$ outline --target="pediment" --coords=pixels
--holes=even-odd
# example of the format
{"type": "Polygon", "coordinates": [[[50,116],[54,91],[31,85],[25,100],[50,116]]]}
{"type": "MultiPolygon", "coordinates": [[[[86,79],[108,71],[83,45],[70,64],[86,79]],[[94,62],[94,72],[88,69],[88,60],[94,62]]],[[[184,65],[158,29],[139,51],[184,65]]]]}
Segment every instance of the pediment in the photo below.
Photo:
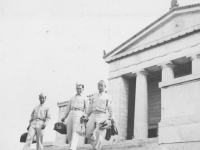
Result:
{"type": "Polygon", "coordinates": [[[184,35],[193,31],[198,30],[200,29],[200,4],[195,4],[197,5],[192,5],[188,6],[180,7],[167,13],[147,27],[119,46],[104,57],[107,63],[108,62],[133,53],[138,51],[143,50],[152,46],[166,42],[177,37],[184,36],[184,35]]]}

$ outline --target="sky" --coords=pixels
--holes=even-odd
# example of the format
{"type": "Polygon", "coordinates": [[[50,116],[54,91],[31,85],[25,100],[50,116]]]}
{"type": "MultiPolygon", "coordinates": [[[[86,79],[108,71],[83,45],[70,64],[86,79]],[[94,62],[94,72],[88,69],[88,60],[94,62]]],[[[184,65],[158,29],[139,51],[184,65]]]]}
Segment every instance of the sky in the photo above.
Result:
{"type": "MultiPolygon", "coordinates": [[[[85,84],[85,89],[84,94],[89,95],[97,92],[97,82],[102,79],[108,82],[109,65],[103,60],[103,50],[109,52],[148,25],[164,14],[169,11],[171,0],[76,0],[0,0],[0,109],[1,127],[0,146],[2,150],[22,149],[24,144],[19,142],[20,137],[22,133],[26,132],[31,113],[34,107],[39,104],[38,96],[42,91],[47,97],[46,103],[50,108],[52,116],[51,121],[45,130],[44,142],[55,142],[55,132],[53,129],[54,122],[58,121],[58,111],[57,102],[67,101],[76,94],[75,87],[76,82],[81,82],[85,84]]],[[[182,6],[196,3],[200,3],[200,0],[179,0],[179,5],[182,6]]],[[[36,148],[34,144],[31,148],[36,148]]]]}

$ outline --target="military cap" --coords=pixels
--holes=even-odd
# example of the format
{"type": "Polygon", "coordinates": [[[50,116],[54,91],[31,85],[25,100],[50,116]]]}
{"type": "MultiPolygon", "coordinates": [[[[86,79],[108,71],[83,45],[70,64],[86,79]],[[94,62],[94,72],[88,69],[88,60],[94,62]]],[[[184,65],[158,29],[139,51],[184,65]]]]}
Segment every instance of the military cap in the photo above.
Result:
{"type": "Polygon", "coordinates": [[[46,98],[46,95],[45,97],[43,93],[42,92],[39,96],[39,98],[46,98]]]}
{"type": "Polygon", "coordinates": [[[99,84],[100,83],[106,86],[106,82],[105,84],[104,80],[101,80],[97,83],[99,84]]]}
{"type": "Polygon", "coordinates": [[[76,83],[76,87],[83,85],[82,86],[84,89],[84,84],[81,82],[78,82],[76,83]]]}

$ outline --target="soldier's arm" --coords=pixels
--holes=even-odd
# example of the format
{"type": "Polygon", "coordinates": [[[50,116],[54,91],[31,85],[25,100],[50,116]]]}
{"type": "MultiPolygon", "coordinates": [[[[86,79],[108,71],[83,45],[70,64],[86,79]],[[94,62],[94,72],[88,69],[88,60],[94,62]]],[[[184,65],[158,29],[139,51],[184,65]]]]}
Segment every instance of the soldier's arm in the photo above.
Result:
{"type": "Polygon", "coordinates": [[[67,106],[67,109],[66,109],[64,117],[63,116],[62,121],[64,119],[65,120],[68,116],[71,109],[71,103],[72,99],[70,99],[67,106]]]}
{"type": "Polygon", "coordinates": [[[45,124],[44,123],[45,127],[49,122],[51,118],[50,110],[49,107],[46,111],[46,115],[45,124]]]}
{"type": "Polygon", "coordinates": [[[32,121],[34,116],[35,109],[34,108],[31,114],[30,120],[29,121],[29,125],[32,121]]]}
{"type": "Polygon", "coordinates": [[[89,119],[87,118],[91,115],[93,104],[93,99],[91,99],[89,103],[89,104],[86,114],[86,118],[89,119]]]}
{"type": "Polygon", "coordinates": [[[89,106],[89,101],[87,97],[84,101],[85,105],[85,114],[87,114],[89,106]]]}
{"type": "Polygon", "coordinates": [[[110,96],[108,99],[107,109],[109,113],[110,116],[109,116],[112,120],[113,118],[113,109],[112,100],[110,96]]]}
{"type": "Polygon", "coordinates": [[[34,110],[35,112],[34,108],[31,114],[30,121],[29,119],[29,124],[27,128],[28,131],[29,129],[34,116],[34,110]]]}

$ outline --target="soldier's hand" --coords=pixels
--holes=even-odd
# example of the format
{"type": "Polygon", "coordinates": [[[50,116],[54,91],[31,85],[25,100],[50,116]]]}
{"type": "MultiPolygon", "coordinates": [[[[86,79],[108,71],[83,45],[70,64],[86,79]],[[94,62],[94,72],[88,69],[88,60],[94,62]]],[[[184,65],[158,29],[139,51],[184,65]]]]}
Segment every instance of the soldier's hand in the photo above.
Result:
{"type": "Polygon", "coordinates": [[[84,118],[83,121],[87,123],[89,119],[88,118],[84,118]]]}
{"type": "Polygon", "coordinates": [[[46,125],[42,125],[41,129],[45,129],[46,125]]]}
{"type": "Polygon", "coordinates": [[[30,126],[29,127],[28,125],[27,130],[29,130],[30,126]]]}
{"type": "Polygon", "coordinates": [[[90,120],[89,119],[88,113],[85,117],[86,120],[90,120]]]}
{"type": "Polygon", "coordinates": [[[30,127],[30,124],[27,128],[28,131],[30,127]]]}
{"type": "Polygon", "coordinates": [[[61,122],[65,122],[65,118],[63,118],[62,117],[61,122]]]}

